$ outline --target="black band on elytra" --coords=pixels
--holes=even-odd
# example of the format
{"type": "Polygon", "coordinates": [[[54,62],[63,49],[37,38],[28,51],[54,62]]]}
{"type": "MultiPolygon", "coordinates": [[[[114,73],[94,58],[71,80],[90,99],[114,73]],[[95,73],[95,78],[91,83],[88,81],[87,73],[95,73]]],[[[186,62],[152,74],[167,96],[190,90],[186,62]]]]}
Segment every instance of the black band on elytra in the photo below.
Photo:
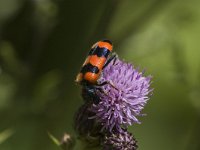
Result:
{"type": "Polygon", "coordinates": [[[85,74],[85,73],[89,72],[97,74],[99,71],[98,67],[91,65],[93,64],[87,63],[89,64],[84,65],[81,70],[81,73],[85,74]]]}
{"type": "Polygon", "coordinates": [[[110,53],[110,52],[111,51],[106,48],[101,48],[97,46],[97,47],[90,50],[89,55],[97,55],[99,57],[103,57],[107,58],[110,53]]]}

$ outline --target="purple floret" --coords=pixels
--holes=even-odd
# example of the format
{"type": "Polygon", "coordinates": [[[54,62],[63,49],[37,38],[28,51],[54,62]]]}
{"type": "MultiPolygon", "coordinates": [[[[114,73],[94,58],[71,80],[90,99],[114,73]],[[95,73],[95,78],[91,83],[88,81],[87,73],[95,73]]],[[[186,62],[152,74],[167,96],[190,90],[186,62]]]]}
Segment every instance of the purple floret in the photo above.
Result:
{"type": "Polygon", "coordinates": [[[132,64],[122,61],[117,58],[111,61],[104,69],[101,76],[98,81],[99,84],[107,82],[107,84],[100,86],[97,91],[97,95],[102,100],[97,104],[93,104],[91,111],[95,113],[94,117],[100,122],[105,130],[109,130],[110,132],[114,129],[121,131],[121,126],[125,127],[132,124],[141,122],[135,117],[142,116],[141,111],[149,99],[149,96],[152,91],[150,88],[151,78],[150,76],[145,77],[143,72],[140,72],[132,66],[132,64]]]}
{"type": "Polygon", "coordinates": [[[113,133],[106,135],[105,136],[102,143],[103,147],[103,150],[136,150],[138,148],[137,143],[137,142],[131,133],[127,132],[128,131],[124,131],[120,133],[113,133]]]}

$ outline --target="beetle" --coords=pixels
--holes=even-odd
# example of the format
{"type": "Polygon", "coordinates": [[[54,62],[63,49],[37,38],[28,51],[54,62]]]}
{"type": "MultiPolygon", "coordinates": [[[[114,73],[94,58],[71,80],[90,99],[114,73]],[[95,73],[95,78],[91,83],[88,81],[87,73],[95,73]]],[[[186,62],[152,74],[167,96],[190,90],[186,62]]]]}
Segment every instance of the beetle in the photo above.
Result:
{"type": "Polygon", "coordinates": [[[104,68],[115,58],[116,58],[116,54],[113,54],[111,57],[110,55],[112,52],[113,46],[111,41],[106,39],[107,40],[102,40],[97,42],[92,46],[90,51],[83,64],[80,71],[77,76],[75,82],[83,86],[82,93],[84,100],[88,100],[88,99],[98,102],[99,100],[99,99],[96,95],[96,91],[98,88],[98,86],[101,86],[107,84],[107,82],[106,82],[99,84],[97,82],[104,68]]]}

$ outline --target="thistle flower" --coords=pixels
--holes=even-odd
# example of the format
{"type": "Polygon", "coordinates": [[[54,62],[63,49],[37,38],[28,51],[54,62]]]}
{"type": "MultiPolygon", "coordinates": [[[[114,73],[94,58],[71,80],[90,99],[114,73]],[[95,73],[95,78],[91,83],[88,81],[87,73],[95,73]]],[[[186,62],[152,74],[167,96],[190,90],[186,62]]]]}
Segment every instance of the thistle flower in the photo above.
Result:
{"type": "Polygon", "coordinates": [[[136,70],[130,63],[127,63],[116,58],[109,63],[104,69],[101,76],[98,81],[99,85],[106,82],[108,83],[99,87],[97,91],[97,95],[101,101],[97,104],[93,104],[91,110],[96,115],[92,118],[96,118],[98,122],[102,124],[103,128],[107,131],[113,132],[111,131],[114,129],[121,132],[122,127],[126,127],[135,123],[141,123],[136,117],[142,115],[141,112],[149,98],[148,96],[152,90],[150,89],[151,77],[149,76],[145,77],[143,72],[139,72],[137,68],[136,70]]]}
{"type": "Polygon", "coordinates": [[[106,135],[102,144],[103,145],[103,149],[106,150],[112,150],[110,149],[115,150],[136,150],[138,146],[137,147],[137,142],[134,138],[133,135],[125,130],[123,132],[119,133],[113,133],[106,135]]]}
{"type": "Polygon", "coordinates": [[[88,102],[88,103],[83,104],[79,109],[75,115],[74,122],[75,131],[79,134],[78,135],[80,136],[78,137],[91,142],[92,141],[98,140],[101,135],[99,131],[102,127],[102,126],[93,119],[90,119],[88,118],[94,115],[94,113],[90,111],[90,106],[91,108],[92,103],[88,102]]]}

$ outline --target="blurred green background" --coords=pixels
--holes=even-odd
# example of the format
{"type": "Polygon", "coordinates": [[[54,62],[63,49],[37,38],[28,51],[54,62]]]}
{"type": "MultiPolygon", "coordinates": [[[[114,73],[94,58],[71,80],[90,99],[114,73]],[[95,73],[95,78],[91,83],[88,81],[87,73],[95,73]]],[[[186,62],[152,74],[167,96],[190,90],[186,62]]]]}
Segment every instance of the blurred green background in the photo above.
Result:
{"type": "Polygon", "coordinates": [[[60,138],[66,131],[74,136],[73,123],[73,115],[78,108],[83,102],[80,96],[80,87],[74,84],[74,80],[92,44],[101,39],[107,38],[113,41],[115,50],[121,58],[131,62],[142,69],[147,69],[146,74],[153,74],[153,82],[154,94],[143,112],[148,115],[140,118],[143,124],[132,126],[130,130],[138,140],[139,150],[200,150],[200,58],[200,0],[103,0],[101,1],[95,0],[5,0],[0,0],[0,150],[56,150],[60,149],[48,138],[47,131],[60,138]]]}

